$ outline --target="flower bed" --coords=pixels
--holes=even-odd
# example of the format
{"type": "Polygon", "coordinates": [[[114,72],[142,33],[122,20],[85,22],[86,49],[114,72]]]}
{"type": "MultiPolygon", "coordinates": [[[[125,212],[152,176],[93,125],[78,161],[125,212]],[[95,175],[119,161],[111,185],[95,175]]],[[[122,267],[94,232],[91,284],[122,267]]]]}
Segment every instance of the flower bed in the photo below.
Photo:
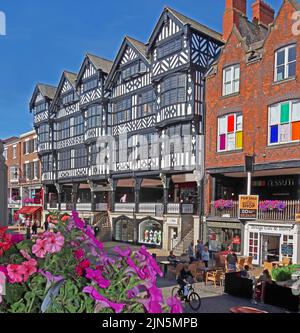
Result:
{"type": "Polygon", "coordinates": [[[170,298],[164,302],[161,290],[156,287],[157,276],[162,276],[162,272],[150,253],[143,247],[133,254],[130,249],[123,250],[118,247],[114,249],[116,257],[111,259],[104,250],[102,243],[97,240],[91,227],[79,218],[77,213],[73,212],[72,217],[63,223],[60,220],[53,233],[47,232],[32,240],[24,240],[22,236],[9,234],[6,228],[0,229],[0,272],[4,273],[7,279],[6,290],[6,295],[0,298],[0,313],[146,313],[160,313],[164,312],[181,313],[182,309],[181,303],[175,298],[170,298]]]}

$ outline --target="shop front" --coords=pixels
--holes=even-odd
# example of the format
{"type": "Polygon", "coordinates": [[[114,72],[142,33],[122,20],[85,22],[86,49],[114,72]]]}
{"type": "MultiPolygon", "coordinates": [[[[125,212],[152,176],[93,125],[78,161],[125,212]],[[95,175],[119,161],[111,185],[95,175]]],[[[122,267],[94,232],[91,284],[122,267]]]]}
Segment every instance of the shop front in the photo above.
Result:
{"type": "Polygon", "coordinates": [[[125,217],[121,217],[115,221],[114,228],[114,240],[119,242],[130,243],[134,243],[134,239],[135,229],[134,221],[132,219],[125,217]]]}
{"type": "Polygon", "coordinates": [[[294,264],[296,264],[300,262],[298,246],[299,240],[299,224],[285,223],[287,224],[262,223],[255,222],[246,224],[245,231],[244,242],[245,252],[247,256],[253,257],[253,265],[263,266],[264,262],[282,261],[284,257],[289,257],[294,264]]]}
{"type": "Polygon", "coordinates": [[[140,222],[138,236],[139,234],[139,243],[142,244],[150,246],[158,247],[162,247],[162,227],[161,223],[153,219],[144,219],[146,220],[140,222]]]}
{"type": "Polygon", "coordinates": [[[208,221],[207,224],[207,232],[206,230],[208,240],[209,248],[210,252],[220,252],[227,251],[230,246],[237,254],[241,254],[242,250],[242,243],[243,239],[241,224],[232,222],[216,222],[208,221]]]}

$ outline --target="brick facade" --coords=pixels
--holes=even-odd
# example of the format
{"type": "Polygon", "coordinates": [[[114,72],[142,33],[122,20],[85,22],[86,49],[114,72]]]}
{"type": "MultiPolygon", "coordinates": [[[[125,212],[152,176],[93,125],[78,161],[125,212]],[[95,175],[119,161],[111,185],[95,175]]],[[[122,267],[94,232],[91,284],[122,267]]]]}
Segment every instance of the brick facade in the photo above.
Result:
{"type": "Polygon", "coordinates": [[[249,57],[251,50],[245,43],[238,29],[234,27],[230,36],[213,71],[207,78],[207,86],[206,141],[206,167],[207,171],[206,182],[206,195],[205,210],[207,215],[212,195],[211,179],[209,175],[211,169],[234,167],[243,167],[245,154],[256,155],[256,164],[265,165],[288,161],[300,161],[300,149],[299,142],[281,145],[268,146],[268,114],[269,106],[275,103],[300,98],[299,86],[300,68],[299,64],[300,58],[300,51],[299,36],[293,35],[292,30],[293,23],[292,16],[296,10],[294,1],[285,0],[265,39],[261,41],[261,45],[255,45],[257,48],[256,52],[261,55],[261,59],[250,62],[249,57]],[[226,113],[242,112],[243,116],[243,150],[220,153],[217,152],[218,117],[226,113]],[[297,78],[274,83],[275,51],[280,48],[296,42],[297,54],[297,78]],[[238,94],[222,97],[223,68],[233,64],[240,64],[240,90],[238,94]]]}

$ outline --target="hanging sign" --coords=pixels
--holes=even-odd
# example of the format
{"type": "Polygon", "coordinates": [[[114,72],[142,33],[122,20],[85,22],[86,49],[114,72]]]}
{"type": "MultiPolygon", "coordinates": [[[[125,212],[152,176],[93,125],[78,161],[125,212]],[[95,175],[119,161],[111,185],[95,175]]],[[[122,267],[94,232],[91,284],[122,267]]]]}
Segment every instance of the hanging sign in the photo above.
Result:
{"type": "Polygon", "coordinates": [[[238,218],[241,220],[257,220],[258,218],[259,200],[259,196],[253,195],[240,195],[239,198],[239,213],[238,218]]]}

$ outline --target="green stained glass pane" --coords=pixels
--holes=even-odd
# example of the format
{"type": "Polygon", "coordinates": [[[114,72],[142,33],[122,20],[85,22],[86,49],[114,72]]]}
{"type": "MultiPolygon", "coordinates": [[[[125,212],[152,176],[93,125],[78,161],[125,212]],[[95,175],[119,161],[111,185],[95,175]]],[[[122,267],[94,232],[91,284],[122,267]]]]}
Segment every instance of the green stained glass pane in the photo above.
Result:
{"type": "Polygon", "coordinates": [[[285,104],[281,104],[281,124],[288,123],[290,119],[289,120],[290,116],[290,104],[288,103],[283,103],[285,104]]]}

